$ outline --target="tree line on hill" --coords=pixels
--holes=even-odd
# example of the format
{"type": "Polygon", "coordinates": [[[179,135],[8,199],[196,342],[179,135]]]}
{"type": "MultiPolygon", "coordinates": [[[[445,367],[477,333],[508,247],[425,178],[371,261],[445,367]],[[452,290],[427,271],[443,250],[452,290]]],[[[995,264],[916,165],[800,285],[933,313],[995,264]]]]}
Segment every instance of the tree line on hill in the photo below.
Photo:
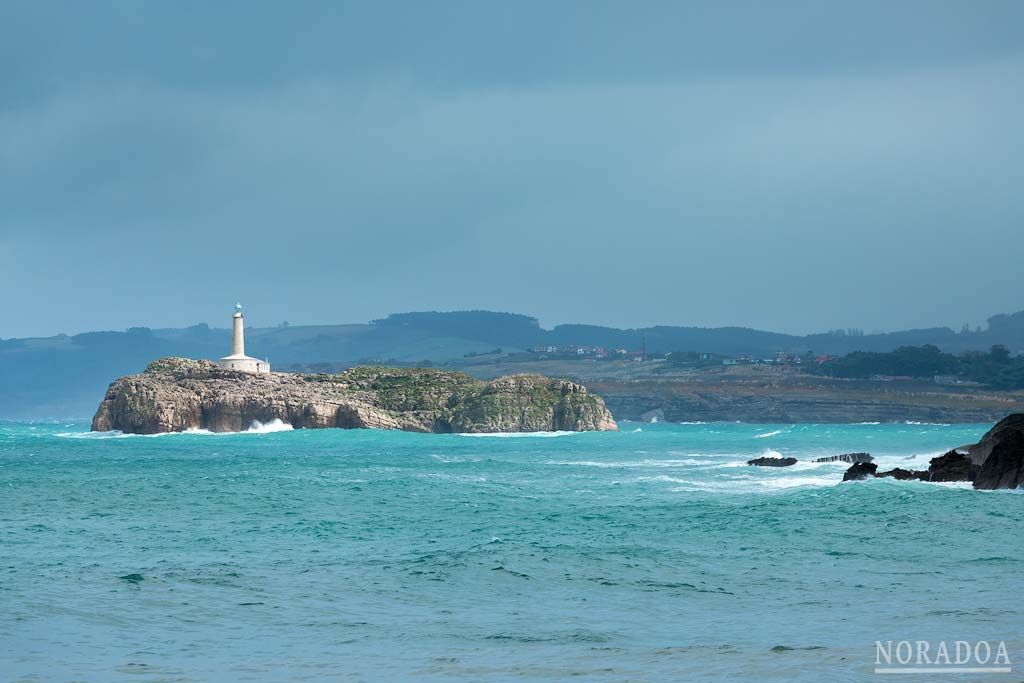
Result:
{"type": "Polygon", "coordinates": [[[966,381],[976,382],[998,389],[1024,389],[1024,355],[1012,355],[1005,345],[993,345],[988,352],[978,351],[967,351],[956,354],[944,352],[934,345],[924,345],[919,347],[905,346],[890,352],[870,352],[858,351],[807,368],[809,372],[842,378],[866,379],[877,376],[901,376],[917,378],[953,377],[966,381]]]}

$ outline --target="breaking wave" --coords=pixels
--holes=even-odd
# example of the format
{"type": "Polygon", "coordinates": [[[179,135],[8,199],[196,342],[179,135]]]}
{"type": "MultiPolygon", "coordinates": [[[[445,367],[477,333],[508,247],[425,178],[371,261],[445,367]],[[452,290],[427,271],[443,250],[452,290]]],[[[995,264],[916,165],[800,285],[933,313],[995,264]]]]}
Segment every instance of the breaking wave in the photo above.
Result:
{"type": "Polygon", "coordinates": [[[192,428],[177,432],[165,432],[153,434],[143,434],[125,433],[119,430],[96,432],[91,431],[59,432],[54,435],[60,438],[83,439],[114,439],[137,438],[163,438],[179,436],[228,436],[240,434],[262,434],[287,431],[293,431],[293,426],[276,418],[267,423],[262,423],[255,419],[246,430],[239,432],[214,432],[206,429],[192,428]]]}
{"type": "Polygon", "coordinates": [[[263,423],[255,419],[246,431],[248,433],[257,433],[261,434],[288,431],[294,431],[293,425],[284,422],[277,417],[267,423],[263,423]]]}
{"type": "Polygon", "coordinates": [[[456,436],[482,438],[544,438],[561,437],[581,434],[584,432],[572,431],[541,431],[539,432],[492,432],[470,433],[460,433],[456,436]]]}

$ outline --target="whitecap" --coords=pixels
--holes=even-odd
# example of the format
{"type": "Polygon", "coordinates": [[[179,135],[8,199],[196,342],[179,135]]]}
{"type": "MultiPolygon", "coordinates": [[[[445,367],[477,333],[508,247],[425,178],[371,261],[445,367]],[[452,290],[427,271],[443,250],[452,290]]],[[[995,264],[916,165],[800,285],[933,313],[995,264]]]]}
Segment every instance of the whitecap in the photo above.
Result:
{"type": "Polygon", "coordinates": [[[778,435],[784,432],[783,428],[778,430],[772,431],[760,434],[756,434],[754,438],[766,438],[778,435]]]}
{"type": "Polygon", "coordinates": [[[576,466],[605,468],[613,468],[672,467],[714,464],[703,460],[689,458],[685,459],[674,459],[658,460],[646,459],[638,461],[558,461],[550,460],[543,463],[550,465],[576,466]]]}
{"type": "Polygon", "coordinates": [[[206,430],[200,429],[191,429],[181,432],[164,432],[152,434],[145,434],[125,433],[119,430],[88,432],[59,432],[54,435],[61,438],[84,439],[109,439],[132,438],[157,438],[178,435],[211,435],[215,433],[206,430]]]}
{"type": "Polygon", "coordinates": [[[762,478],[736,478],[724,481],[680,481],[684,486],[671,487],[670,492],[692,492],[696,491],[729,494],[751,494],[766,493],[797,488],[820,488],[834,486],[840,480],[836,477],[809,477],[787,476],[774,476],[762,478]]]}
{"type": "Polygon", "coordinates": [[[261,434],[295,430],[292,425],[284,422],[280,418],[275,418],[267,423],[263,423],[255,419],[246,431],[248,433],[259,433],[261,434]]]}
{"type": "Polygon", "coordinates": [[[659,482],[682,483],[691,483],[691,481],[665,475],[657,475],[655,476],[644,476],[636,478],[633,482],[659,482]]]}

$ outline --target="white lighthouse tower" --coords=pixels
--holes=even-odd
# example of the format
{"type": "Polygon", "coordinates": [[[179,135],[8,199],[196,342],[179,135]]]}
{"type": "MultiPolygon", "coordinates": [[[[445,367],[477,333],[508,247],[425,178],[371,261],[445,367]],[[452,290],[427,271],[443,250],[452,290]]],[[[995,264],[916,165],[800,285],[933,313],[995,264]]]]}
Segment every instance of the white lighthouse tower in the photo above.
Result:
{"type": "Polygon", "coordinates": [[[244,340],[244,318],[241,304],[237,302],[233,317],[232,340],[232,348],[231,355],[222,358],[217,361],[218,365],[225,369],[260,374],[270,372],[270,366],[268,361],[263,361],[245,355],[244,340]]]}

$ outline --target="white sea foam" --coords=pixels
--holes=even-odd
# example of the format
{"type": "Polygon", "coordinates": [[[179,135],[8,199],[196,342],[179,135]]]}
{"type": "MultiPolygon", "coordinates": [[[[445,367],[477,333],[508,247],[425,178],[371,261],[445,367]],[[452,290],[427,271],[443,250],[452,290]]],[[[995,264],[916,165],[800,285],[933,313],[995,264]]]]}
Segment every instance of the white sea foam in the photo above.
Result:
{"type": "Polygon", "coordinates": [[[655,476],[644,476],[636,478],[633,482],[659,482],[682,483],[691,483],[691,481],[665,475],[657,475],[655,476]]]}
{"type": "Polygon", "coordinates": [[[757,484],[764,489],[781,489],[810,486],[815,487],[821,487],[832,486],[841,481],[835,477],[806,477],[788,476],[786,477],[777,477],[758,481],[757,484]]]}
{"type": "Polygon", "coordinates": [[[931,459],[945,454],[948,450],[917,453],[888,454],[876,455],[873,462],[878,466],[878,471],[883,471],[892,469],[897,467],[905,469],[918,470],[927,468],[931,459]]]}
{"type": "Polygon", "coordinates": [[[920,483],[930,484],[934,486],[938,486],[946,488],[973,490],[973,483],[968,481],[946,482],[935,482],[928,481],[920,483]]]}
{"type": "Polygon", "coordinates": [[[125,436],[134,436],[132,435],[126,435],[119,431],[114,431],[92,432],[59,432],[54,435],[60,438],[83,439],[102,439],[117,438],[125,436]]]}
{"type": "Polygon", "coordinates": [[[938,423],[918,421],[908,420],[903,423],[907,425],[926,426],[940,426],[947,427],[952,425],[949,423],[938,423]]]}
{"type": "Polygon", "coordinates": [[[713,465],[712,467],[716,469],[721,469],[742,468],[749,467],[745,459],[738,461],[734,461],[713,465]]]}
{"type": "Polygon", "coordinates": [[[771,431],[764,433],[755,435],[754,439],[755,438],[766,438],[774,436],[781,434],[785,430],[779,429],[780,430],[771,431]]]}
{"type": "Polygon", "coordinates": [[[292,425],[284,422],[277,417],[267,423],[263,423],[255,419],[246,431],[248,433],[258,433],[262,434],[294,430],[292,425]]]}
{"type": "Polygon", "coordinates": [[[293,426],[276,418],[265,424],[254,420],[248,429],[242,432],[215,432],[205,429],[191,428],[178,432],[164,432],[152,434],[143,434],[125,433],[119,430],[96,432],[61,432],[54,434],[61,438],[86,439],[156,438],[162,438],[180,436],[227,436],[239,434],[261,434],[293,430],[293,426]]]}
{"type": "Polygon", "coordinates": [[[748,477],[739,477],[726,480],[708,481],[691,481],[679,480],[682,485],[669,490],[673,492],[691,492],[696,491],[732,494],[763,493],[803,487],[819,488],[835,486],[840,480],[839,476],[826,477],[773,476],[760,478],[748,477]]]}
{"type": "Polygon", "coordinates": [[[142,434],[124,433],[119,430],[96,432],[59,432],[54,435],[61,438],[82,439],[110,439],[133,438],[157,438],[180,435],[195,435],[200,434],[211,435],[215,433],[206,430],[194,429],[190,429],[182,432],[167,432],[151,434],[142,434]]]}

